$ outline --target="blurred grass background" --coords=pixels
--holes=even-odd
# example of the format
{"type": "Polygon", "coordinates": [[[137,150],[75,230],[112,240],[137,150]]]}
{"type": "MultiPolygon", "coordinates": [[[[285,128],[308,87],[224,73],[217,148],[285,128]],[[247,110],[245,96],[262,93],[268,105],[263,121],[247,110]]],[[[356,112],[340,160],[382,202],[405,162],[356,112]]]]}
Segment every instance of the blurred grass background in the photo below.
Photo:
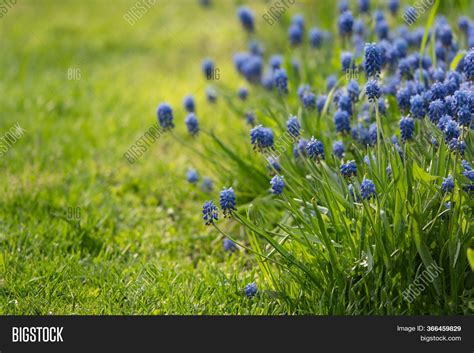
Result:
{"type": "MultiPolygon", "coordinates": [[[[225,136],[231,136],[236,119],[230,119],[222,101],[213,107],[205,103],[205,82],[200,68],[203,57],[214,58],[224,84],[237,88],[243,83],[233,70],[231,52],[246,49],[246,39],[234,14],[240,1],[214,1],[214,6],[204,9],[197,0],[158,1],[132,26],[122,18],[137,1],[108,0],[19,0],[0,20],[1,51],[0,60],[0,135],[18,122],[27,132],[0,160],[0,314],[227,314],[275,314],[295,312],[268,296],[249,301],[242,294],[242,286],[256,279],[256,265],[251,256],[242,251],[232,255],[223,252],[221,242],[201,224],[201,205],[209,196],[185,181],[186,168],[194,167],[205,174],[206,165],[196,165],[191,156],[166,133],[132,166],[122,157],[128,148],[156,121],[155,110],[159,102],[167,101],[174,107],[177,131],[184,132],[182,101],[184,95],[194,93],[197,103],[197,115],[206,126],[213,126],[225,136]],[[68,220],[65,215],[69,207],[81,209],[81,220],[68,220]],[[80,80],[68,80],[69,69],[80,69],[80,80]]],[[[273,2],[262,1],[249,3],[256,14],[259,35],[271,49],[282,43],[291,14],[303,13],[309,25],[335,30],[335,1],[298,1],[278,24],[269,27],[260,17],[273,2]]]]}

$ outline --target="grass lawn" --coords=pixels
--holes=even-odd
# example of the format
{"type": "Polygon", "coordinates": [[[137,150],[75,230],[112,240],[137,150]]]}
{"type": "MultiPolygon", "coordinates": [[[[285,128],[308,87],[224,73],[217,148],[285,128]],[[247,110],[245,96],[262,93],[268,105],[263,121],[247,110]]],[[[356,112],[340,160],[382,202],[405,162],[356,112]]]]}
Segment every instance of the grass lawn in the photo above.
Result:
{"type": "MultiPolygon", "coordinates": [[[[191,93],[195,96],[199,119],[223,138],[232,138],[237,131],[247,134],[222,100],[213,106],[206,103],[205,90],[207,84],[201,72],[201,59],[211,56],[219,69],[221,82],[234,89],[244,83],[233,67],[231,53],[246,49],[246,41],[235,15],[239,1],[223,0],[208,8],[200,7],[198,0],[158,1],[131,26],[123,17],[137,0],[18,0],[0,20],[1,51],[0,60],[0,137],[17,124],[26,131],[0,159],[0,314],[289,314],[314,312],[315,305],[310,309],[291,307],[268,292],[249,301],[242,293],[244,286],[258,278],[259,268],[253,254],[241,249],[235,253],[224,252],[219,234],[203,225],[201,212],[203,201],[209,198],[205,191],[186,182],[186,170],[191,167],[204,171],[212,169],[177,143],[172,134],[185,135],[183,97],[191,93]],[[176,130],[162,135],[133,165],[128,163],[123,154],[156,122],[156,106],[165,100],[175,108],[176,130]]],[[[302,12],[308,22],[336,32],[334,2],[303,1],[291,9],[291,14],[302,12]]],[[[290,16],[271,27],[260,18],[270,4],[261,1],[251,5],[262,29],[259,34],[270,48],[285,36],[290,16]]],[[[440,11],[450,10],[444,3],[440,11]]],[[[332,67],[340,60],[335,56],[332,67]]]]}

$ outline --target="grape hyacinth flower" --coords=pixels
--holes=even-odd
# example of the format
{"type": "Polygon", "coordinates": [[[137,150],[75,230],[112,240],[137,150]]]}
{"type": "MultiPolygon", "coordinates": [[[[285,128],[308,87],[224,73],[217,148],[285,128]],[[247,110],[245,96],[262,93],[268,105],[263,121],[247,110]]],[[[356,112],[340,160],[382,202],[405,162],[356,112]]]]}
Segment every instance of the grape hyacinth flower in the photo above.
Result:
{"type": "Polygon", "coordinates": [[[242,73],[242,68],[245,62],[249,59],[250,55],[247,53],[238,52],[233,55],[233,62],[236,69],[239,73],[242,73]]]}
{"type": "Polygon", "coordinates": [[[366,87],[366,94],[368,98],[369,102],[373,102],[380,97],[381,91],[376,80],[371,80],[367,82],[366,87]]]}
{"type": "Polygon", "coordinates": [[[446,211],[441,214],[441,219],[444,220],[449,217],[449,213],[448,212],[446,212],[451,210],[451,201],[449,201],[444,204],[446,211]]]}
{"type": "Polygon", "coordinates": [[[231,240],[228,238],[224,238],[223,241],[223,245],[224,251],[225,251],[233,253],[233,252],[237,251],[237,247],[235,243],[231,240]]]}
{"type": "Polygon", "coordinates": [[[279,94],[288,94],[288,78],[285,70],[283,69],[276,69],[274,73],[273,78],[274,86],[276,87],[279,94]]]}
{"type": "Polygon", "coordinates": [[[398,70],[399,74],[402,78],[411,79],[412,77],[412,71],[409,59],[407,58],[402,58],[399,62],[398,66],[398,70]]]}
{"type": "Polygon", "coordinates": [[[447,115],[444,115],[444,116],[440,118],[437,124],[437,126],[443,133],[445,129],[448,122],[450,122],[452,120],[451,116],[447,115]]]}
{"type": "Polygon", "coordinates": [[[394,144],[395,151],[396,150],[398,153],[400,158],[403,159],[404,155],[404,153],[402,149],[398,143],[394,144]]]}
{"type": "Polygon", "coordinates": [[[414,129],[414,119],[409,117],[405,117],[400,120],[400,130],[401,138],[402,142],[405,142],[413,137],[414,129]]]}
{"type": "Polygon", "coordinates": [[[469,108],[472,103],[474,103],[474,96],[470,97],[470,93],[467,90],[461,89],[454,92],[454,98],[452,103],[452,107],[453,107],[456,114],[458,114],[461,109],[466,108],[470,109],[469,108]]]}
{"type": "Polygon", "coordinates": [[[294,25],[298,26],[299,28],[304,29],[304,18],[302,14],[297,14],[293,16],[291,20],[291,24],[294,25]]]}
{"type": "Polygon", "coordinates": [[[276,172],[280,172],[281,170],[281,166],[279,162],[278,158],[269,157],[267,160],[268,162],[268,166],[267,166],[270,171],[270,172],[274,174],[275,170],[276,172]]]}
{"type": "Polygon", "coordinates": [[[334,116],[334,123],[336,127],[336,132],[347,133],[351,131],[350,124],[350,118],[349,114],[345,111],[338,109],[340,110],[337,110],[334,116]]]}
{"type": "Polygon", "coordinates": [[[185,119],[185,122],[188,132],[191,136],[194,136],[198,134],[199,130],[199,124],[197,119],[194,113],[189,113],[185,119]]]}
{"type": "Polygon", "coordinates": [[[360,0],[358,1],[359,5],[359,8],[360,12],[367,13],[369,12],[370,6],[370,1],[368,0],[360,0]]]}
{"type": "Polygon", "coordinates": [[[323,110],[326,103],[327,97],[328,96],[323,95],[319,95],[316,102],[317,109],[320,114],[323,110]]]}
{"type": "Polygon", "coordinates": [[[247,297],[250,298],[254,297],[257,293],[257,287],[255,282],[253,282],[251,283],[246,285],[244,289],[244,292],[247,297]]]}
{"type": "Polygon", "coordinates": [[[166,103],[163,103],[158,106],[157,111],[157,115],[158,121],[161,127],[165,130],[169,130],[173,128],[174,128],[173,118],[173,114],[172,109],[170,105],[166,103]]]}
{"type": "Polygon", "coordinates": [[[204,177],[202,182],[201,187],[202,191],[206,192],[210,192],[213,191],[213,180],[208,177],[204,177]]]}
{"type": "Polygon", "coordinates": [[[247,100],[248,92],[247,88],[243,87],[241,87],[240,89],[239,87],[238,93],[238,97],[243,101],[247,100]]]}
{"type": "Polygon", "coordinates": [[[376,123],[372,123],[369,128],[368,134],[369,132],[370,143],[372,146],[376,145],[378,138],[378,132],[377,125],[376,123]]]}
{"type": "MultiPolygon", "coordinates": [[[[378,108],[379,114],[384,115],[386,114],[387,110],[386,104],[385,101],[386,100],[380,99],[378,101],[378,108]]],[[[376,111],[374,106],[372,110],[371,109],[372,115],[376,116],[375,115],[376,111]]]]}
{"type": "Polygon", "coordinates": [[[254,16],[252,12],[249,8],[245,6],[241,6],[238,10],[237,14],[240,21],[243,27],[246,31],[250,33],[254,31],[254,16]]]}
{"type": "Polygon", "coordinates": [[[474,170],[470,169],[469,170],[465,169],[462,173],[462,175],[469,179],[472,182],[474,182],[474,170]]]}
{"type": "Polygon", "coordinates": [[[338,22],[339,32],[342,37],[347,37],[351,35],[352,34],[353,26],[354,21],[352,13],[350,11],[346,11],[342,13],[341,13],[339,17],[338,22]]]}
{"type": "Polygon", "coordinates": [[[312,48],[320,48],[322,44],[323,36],[321,31],[317,28],[312,28],[309,32],[309,40],[312,48]]]}
{"type": "Polygon", "coordinates": [[[445,71],[441,68],[439,67],[432,70],[432,77],[434,81],[439,82],[443,82],[445,79],[445,71]]]}
{"type": "Polygon", "coordinates": [[[379,47],[374,43],[367,43],[365,46],[365,51],[364,66],[366,73],[368,77],[374,76],[376,77],[380,74],[381,70],[382,62],[381,53],[379,47]]]}
{"type": "MultiPolygon", "coordinates": [[[[377,35],[380,40],[388,39],[389,33],[389,27],[388,23],[384,20],[376,22],[375,29],[375,31],[377,35]]],[[[390,49],[392,48],[390,47],[389,47],[390,49]]]]}
{"type": "Polygon", "coordinates": [[[410,98],[410,111],[413,115],[416,118],[421,119],[426,115],[426,111],[425,104],[423,97],[420,95],[416,95],[410,98]]]}
{"type": "Polygon", "coordinates": [[[376,192],[375,185],[372,180],[364,178],[362,182],[360,192],[363,199],[366,200],[370,200],[371,198],[376,196],[376,192]]]}
{"type": "Polygon", "coordinates": [[[354,103],[358,101],[360,92],[359,84],[354,80],[352,80],[348,83],[347,88],[347,92],[350,99],[354,103]]]}
{"type": "Polygon", "coordinates": [[[206,90],[206,95],[208,102],[213,103],[215,103],[217,99],[217,94],[214,88],[212,87],[207,87],[206,90]]]}
{"type": "Polygon", "coordinates": [[[351,184],[348,184],[348,189],[350,197],[353,201],[359,202],[360,200],[360,199],[359,195],[356,195],[354,188],[355,187],[351,184]]]}
{"type": "Polygon", "coordinates": [[[269,64],[273,71],[281,68],[283,61],[283,57],[280,55],[273,55],[270,57],[269,64]]]}
{"type": "Polygon", "coordinates": [[[307,157],[306,146],[308,142],[308,141],[304,139],[300,139],[298,143],[294,146],[293,153],[293,154],[296,160],[297,159],[300,157],[307,157]]]}
{"type": "Polygon", "coordinates": [[[447,178],[443,178],[443,181],[441,187],[442,191],[448,193],[453,191],[455,186],[453,177],[451,176],[453,175],[448,175],[448,177],[447,178]]]}
{"type": "Polygon", "coordinates": [[[353,60],[352,53],[348,52],[343,52],[341,55],[341,66],[343,71],[346,72],[351,69],[351,68],[353,65],[353,60]]]}
{"type": "Polygon", "coordinates": [[[429,105],[428,114],[430,121],[436,124],[442,116],[446,113],[445,110],[445,104],[439,99],[432,101],[429,105]]]}
{"type": "Polygon", "coordinates": [[[410,109],[410,105],[411,91],[409,87],[403,87],[398,90],[398,91],[396,95],[397,102],[399,109],[406,112],[410,109]]]}
{"type": "Polygon", "coordinates": [[[256,40],[253,39],[248,42],[248,48],[250,52],[254,55],[262,56],[264,52],[264,51],[257,40],[256,40]]]}
{"type": "Polygon", "coordinates": [[[353,139],[357,141],[359,143],[365,146],[370,144],[371,143],[369,135],[369,131],[361,124],[357,124],[356,126],[352,128],[351,134],[353,139]]]}
{"type": "Polygon", "coordinates": [[[215,220],[218,220],[218,210],[216,206],[214,205],[212,201],[208,201],[204,203],[202,212],[203,214],[203,220],[205,221],[205,225],[209,225],[213,223],[214,223],[215,220]]]}
{"type": "MultiPolygon", "coordinates": [[[[471,48],[465,56],[464,59],[464,65],[463,69],[467,79],[472,81],[473,79],[474,81],[474,48],[471,48]]],[[[472,32],[474,33],[474,29],[472,32]]]]}
{"type": "Polygon", "coordinates": [[[369,168],[371,164],[370,159],[368,155],[365,155],[363,159],[364,163],[366,163],[366,164],[369,168]]]}
{"type": "MultiPolygon", "coordinates": [[[[446,90],[448,95],[451,96],[459,89],[459,83],[455,77],[453,76],[447,76],[444,82],[446,90]]],[[[453,100],[455,99],[453,98],[452,98],[453,100]]],[[[446,100],[447,96],[445,99],[446,100]]]]}
{"type": "Polygon", "coordinates": [[[270,128],[265,128],[261,125],[257,125],[259,126],[254,127],[250,132],[251,143],[256,150],[262,151],[268,149],[273,148],[274,141],[274,137],[273,132],[270,128]]]}
{"type": "Polygon", "coordinates": [[[327,77],[326,82],[327,90],[329,91],[333,89],[337,82],[337,80],[336,76],[332,75],[331,75],[327,77]]]}
{"type": "Polygon", "coordinates": [[[300,26],[296,25],[291,25],[288,31],[289,41],[290,39],[290,44],[293,46],[297,46],[301,44],[302,43],[303,35],[303,30],[300,26]]]}
{"type": "Polygon", "coordinates": [[[400,4],[400,0],[389,0],[388,2],[388,6],[391,13],[394,15],[396,14],[399,8],[400,4]]]}
{"type": "Polygon", "coordinates": [[[247,124],[251,125],[252,126],[256,125],[255,124],[255,116],[253,112],[250,111],[246,113],[245,116],[247,124]]]}
{"type": "Polygon", "coordinates": [[[458,138],[460,133],[459,128],[459,126],[457,122],[453,120],[449,120],[451,121],[447,122],[443,132],[444,132],[446,142],[447,141],[449,141],[453,139],[457,139],[458,138]]]}
{"type": "Polygon", "coordinates": [[[338,7],[339,13],[342,13],[349,10],[349,7],[348,0],[339,0],[338,3],[338,7]]]}
{"type": "Polygon", "coordinates": [[[444,84],[440,82],[435,82],[431,87],[430,89],[431,95],[432,100],[444,100],[444,98],[447,94],[446,88],[444,84]]]}
{"type": "Polygon", "coordinates": [[[289,134],[293,137],[299,137],[300,133],[300,125],[296,116],[290,116],[287,121],[287,130],[289,134]]]}
{"type": "Polygon", "coordinates": [[[235,204],[236,206],[236,199],[235,194],[232,187],[228,188],[225,188],[221,191],[220,196],[220,205],[224,215],[224,217],[226,217],[231,215],[233,211],[236,211],[235,204]]]}
{"type": "Polygon", "coordinates": [[[308,156],[313,159],[319,161],[320,159],[325,160],[324,147],[322,143],[322,142],[312,137],[310,141],[305,146],[308,156]]]}
{"type": "Polygon", "coordinates": [[[307,84],[303,84],[298,87],[297,94],[301,102],[303,102],[303,97],[306,93],[310,93],[311,91],[311,87],[307,84]]]}
{"type": "Polygon", "coordinates": [[[347,178],[358,175],[357,174],[357,167],[355,161],[349,161],[346,163],[341,165],[340,170],[341,175],[342,175],[347,178]]]}
{"type": "Polygon", "coordinates": [[[336,157],[340,159],[343,158],[345,151],[345,147],[342,141],[337,141],[333,143],[333,153],[336,157]]]}
{"type": "Polygon", "coordinates": [[[452,31],[449,25],[442,25],[439,29],[437,36],[443,45],[444,46],[448,48],[451,47],[453,36],[452,31]]]}
{"type": "MultiPolygon", "coordinates": [[[[363,38],[365,34],[365,25],[363,21],[359,19],[355,21],[353,26],[353,30],[357,36],[353,38],[358,41],[356,42],[359,44],[361,40],[362,42],[362,48],[360,49],[363,49],[363,38]]],[[[356,56],[358,56],[357,53],[356,56]]]]}
{"type": "Polygon", "coordinates": [[[285,186],[285,184],[283,179],[284,178],[277,175],[275,175],[270,181],[272,193],[275,195],[279,195],[282,193],[285,186]]]}
{"type": "Polygon", "coordinates": [[[337,104],[338,108],[343,111],[346,111],[349,115],[353,115],[352,102],[349,96],[347,95],[341,95],[338,97],[337,104]]]}
{"type": "Polygon", "coordinates": [[[188,169],[186,176],[187,177],[187,181],[192,184],[196,184],[199,180],[199,177],[197,172],[195,169],[189,168],[191,169],[188,169]]]}
{"type": "Polygon", "coordinates": [[[459,124],[463,126],[468,127],[470,126],[472,121],[473,115],[468,107],[462,107],[458,112],[458,118],[459,124]]]}
{"type": "Polygon", "coordinates": [[[184,97],[183,102],[184,109],[189,113],[194,113],[195,111],[195,103],[194,98],[192,95],[188,95],[184,97]]]}
{"type": "Polygon", "coordinates": [[[214,63],[211,58],[207,58],[203,60],[202,65],[202,69],[205,76],[205,78],[209,80],[213,78],[214,72],[214,67],[215,69],[214,63]]]}
{"type": "Polygon", "coordinates": [[[473,170],[473,169],[470,163],[466,160],[462,160],[461,163],[461,165],[464,170],[465,171],[469,171],[473,170]]]}
{"type": "MultiPolygon", "coordinates": [[[[407,34],[408,38],[407,38],[410,45],[414,47],[419,47],[421,43],[424,33],[424,29],[422,28],[418,28],[414,30],[414,31],[407,34]]],[[[413,7],[407,7],[404,12],[404,16],[403,16],[406,21],[406,17],[407,18],[413,22],[419,17],[418,14],[417,10],[413,7]]]]}
{"type": "Polygon", "coordinates": [[[400,59],[405,58],[407,54],[408,49],[408,45],[407,41],[403,38],[397,38],[394,40],[393,47],[394,45],[395,55],[400,59]]]}
{"type": "Polygon", "coordinates": [[[459,29],[467,35],[469,30],[470,24],[470,23],[469,19],[465,16],[460,16],[458,20],[458,25],[459,29]]]}
{"type": "Polygon", "coordinates": [[[455,138],[453,138],[447,143],[448,145],[448,149],[453,152],[455,153],[459,153],[459,155],[463,156],[466,148],[467,147],[466,143],[455,138]]]}
{"type": "Polygon", "coordinates": [[[252,55],[246,59],[243,63],[241,67],[241,72],[247,81],[253,84],[260,83],[262,78],[263,62],[262,58],[256,55],[252,55]]]}

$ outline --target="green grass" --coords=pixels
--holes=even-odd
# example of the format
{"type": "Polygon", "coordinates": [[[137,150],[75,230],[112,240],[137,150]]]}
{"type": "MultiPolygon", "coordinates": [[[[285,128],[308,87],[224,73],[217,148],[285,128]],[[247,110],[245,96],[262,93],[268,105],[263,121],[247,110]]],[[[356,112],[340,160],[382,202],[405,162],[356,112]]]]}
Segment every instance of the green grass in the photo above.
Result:
{"type": "Polygon", "coordinates": [[[122,157],[128,148],[156,121],[155,109],[159,101],[166,100],[178,108],[184,95],[196,91],[199,114],[211,121],[215,118],[204,105],[204,90],[200,69],[201,59],[208,55],[220,61],[221,76],[230,81],[236,77],[227,54],[235,45],[226,38],[240,31],[238,23],[220,15],[225,12],[234,15],[234,3],[226,2],[213,9],[204,10],[194,1],[160,2],[131,27],[122,17],[136,1],[76,1],[22,0],[0,20],[2,51],[0,59],[0,130],[2,135],[18,121],[27,132],[0,160],[1,189],[0,194],[0,314],[226,314],[266,314],[288,312],[286,308],[267,297],[251,301],[242,296],[242,287],[256,278],[256,264],[253,257],[242,251],[233,255],[223,253],[220,239],[202,225],[200,218],[202,200],[208,196],[186,183],[184,175],[189,166],[200,166],[168,135],[164,135],[132,166],[122,157]],[[66,217],[67,207],[81,207],[81,219],[69,221],[66,217]],[[82,78],[76,81],[67,79],[68,68],[80,68],[82,78]],[[153,276],[142,277],[147,268],[152,268],[153,276]],[[220,30],[205,24],[212,21],[220,30]]]}
{"type": "MultiPolygon", "coordinates": [[[[203,225],[201,211],[202,201],[217,197],[217,192],[209,195],[188,184],[184,177],[188,167],[196,167],[202,176],[207,171],[216,181],[216,188],[237,185],[241,222],[245,222],[247,201],[257,206],[248,213],[255,226],[246,232],[234,221],[219,226],[257,251],[275,253],[261,238],[275,236],[266,225],[277,223],[284,212],[298,214],[296,201],[283,206],[264,196],[268,189],[267,170],[260,156],[252,152],[248,142],[248,133],[241,116],[246,107],[240,103],[230,108],[221,99],[215,107],[205,103],[204,83],[200,68],[202,57],[212,57],[220,70],[221,84],[233,90],[243,83],[232,68],[231,53],[245,50],[245,38],[235,18],[235,8],[241,1],[219,1],[213,8],[203,9],[193,0],[159,2],[131,27],[122,17],[136,1],[21,0],[0,21],[2,53],[0,57],[0,137],[18,122],[27,132],[0,160],[0,176],[3,182],[0,191],[0,314],[201,314],[390,313],[400,309],[388,300],[371,311],[356,302],[370,299],[370,280],[357,293],[345,282],[343,272],[360,253],[351,247],[351,259],[338,260],[339,248],[332,252],[329,266],[325,255],[319,258],[297,242],[288,242],[280,251],[295,251],[297,259],[286,253],[278,258],[301,267],[296,271],[275,268],[244,249],[234,254],[223,253],[220,233],[203,225]],[[181,103],[183,95],[193,92],[197,99],[197,114],[205,130],[213,130],[219,141],[204,135],[203,140],[193,142],[209,157],[201,159],[178,143],[170,133],[164,134],[133,166],[127,163],[122,154],[156,121],[155,110],[159,102],[168,101],[176,111],[176,135],[185,136],[181,103]],[[264,292],[250,301],[242,294],[243,286],[255,280],[264,292]],[[71,220],[65,216],[69,207],[81,209],[81,219],[71,220]],[[68,69],[80,68],[81,80],[67,80],[68,69]],[[342,271],[325,284],[333,264],[342,271]],[[322,283],[313,287],[306,282],[311,275],[322,283]],[[216,148],[221,143],[233,149],[216,148]]],[[[335,32],[333,2],[307,1],[291,9],[291,13],[304,12],[308,22],[335,32]]],[[[257,92],[253,98],[261,122],[276,128],[283,123],[289,109],[281,101],[257,92]]],[[[269,52],[289,53],[287,45],[281,46],[289,21],[288,13],[278,25],[269,26],[259,19],[260,32],[269,52]]],[[[337,68],[340,48],[336,47],[335,54],[315,58],[308,67],[314,86],[322,86],[327,75],[337,68]]],[[[331,234],[350,232],[342,223],[343,213],[332,210],[342,219],[313,219],[314,223],[304,225],[301,235],[325,229],[331,234]]],[[[377,284],[378,295],[385,298],[397,291],[398,277],[389,278],[386,291],[379,288],[383,278],[397,273],[375,271],[366,276],[377,284]]],[[[300,197],[310,203],[300,215],[301,219],[318,207],[311,199],[316,183],[300,197]]],[[[352,225],[357,235],[365,233],[370,218],[352,225]]],[[[260,2],[251,5],[257,14],[262,14],[270,4],[260,2]]],[[[419,261],[410,258],[410,271],[404,283],[409,283],[419,261]]],[[[413,243],[405,240],[403,245],[408,254],[415,254],[413,243]]],[[[399,255],[394,266],[403,267],[407,262],[399,255]]],[[[468,9],[467,0],[455,3],[468,9]]],[[[296,167],[290,174],[304,176],[296,167]]],[[[397,218],[395,223],[402,227],[403,219],[397,218]]],[[[307,131],[316,129],[309,121],[307,131]]],[[[290,103],[293,108],[297,103],[294,96],[290,103]]],[[[442,0],[440,8],[449,11],[442,0]]],[[[382,255],[374,261],[387,261],[382,255]]],[[[390,199],[386,202],[392,205],[398,201],[390,199]]],[[[427,197],[420,191],[415,197],[427,197]]],[[[330,249],[330,240],[322,239],[330,249]]],[[[192,140],[181,137],[188,145],[192,140]]],[[[427,177],[421,171],[417,178],[427,177]]]]}

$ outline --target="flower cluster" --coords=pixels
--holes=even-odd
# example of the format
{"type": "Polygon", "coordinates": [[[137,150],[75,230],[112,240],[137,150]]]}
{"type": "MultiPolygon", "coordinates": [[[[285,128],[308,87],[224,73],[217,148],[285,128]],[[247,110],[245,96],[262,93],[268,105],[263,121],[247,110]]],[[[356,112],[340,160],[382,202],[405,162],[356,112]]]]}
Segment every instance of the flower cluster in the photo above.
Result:
{"type": "Polygon", "coordinates": [[[225,188],[221,191],[220,198],[220,205],[224,215],[224,217],[226,217],[232,214],[232,212],[236,210],[235,205],[236,207],[236,201],[235,192],[234,194],[233,188],[225,188]]]}
{"type": "Polygon", "coordinates": [[[290,135],[294,137],[298,137],[300,134],[300,125],[296,116],[290,116],[288,120],[287,121],[287,130],[290,135]]]}
{"type": "MultiPolygon", "coordinates": [[[[338,36],[315,27],[309,29],[302,14],[292,18],[283,39],[289,50],[295,51],[294,57],[268,52],[266,44],[258,41],[253,12],[245,6],[238,9],[238,18],[249,39],[247,51],[233,54],[236,72],[246,81],[245,86],[224,95],[230,109],[240,115],[243,130],[250,135],[250,143],[232,148],[218,141],[228,161],[223,161],[222,179],[228,180],[227,166],[235,165],[241,173],[236,173],[233,182],[240,199],[253,200],[261,208],[263,223],[270,219],[272,230],[276,219],[285,212],[270,212],[284,206],[268,194],[289,196],[285,216],[298,212],[304,213],[293,218],[296,225],[319,212],[327,212],[324,220],[333,233],[342,232],[340,224],[334,224],[335,212],[341,217],[364,218],[364,224],[351,227],[351,231],[377,232],[371,227],[374,205],[367,207],[367,202],[377,202],[377,213],[384,207],[384,228],[393,218],[394,210],[389,208],[392,202],[412,202],[404,196],[417,179],[422,179],[419,189],[427,187],[424,173],[434,174],[433,181],[444,177],[440,186],[424,189],[436,210],[431,213],[433,228],[439,219],[436,215],[448,202],[452,217],[461,212],[455,203],[464,200],[458,193],[474,194],[474,172],[466,159],[471,159],[472,123],[474,107],[474,24],[466,17],[459,18],[458,29],[451,28],[446,18],[438,15],[427,38],[423,28],[391,26],[399,20],[400,0],[388,0],[385,4],[386,11],[367,0],[340,1],[337,22],[338,36]],[[326,53],[332,54],[331,65],[321,64],[321,71],[317,66],[326,53]],[[419,51],[424,40],[429,41],[431,50],[419,51]],[[316,58],[317,65],[307,62],[308,52],[316,58]],[[326,159],[324,146],[333,147],[326,159]],[[258,125],[254,111],[265,126],[258,125]],[[263,158],[265,165],[253,165],[263,158]],[[252,153],[250,147],[264,155],[252,153]],[[359,79],[359,70],[366,73],[359,79]],[[279,151],[278,157],[268,155],[279,151]],[[337,208],[327,204],[339,203],[337,208]],[[273,204],[266,209],[266,201],[273,204]],[[438,164],[437,158],[446,158],[438,164]]],[[[197,136],[204,121],[196,118],[194,97],[187,95],[182,103],[186,112],[185,124],[190,135],[197,136]]],[[[225,218],[236,211],[236,198],[233,188],[224,188],[220,193],[219,206],[225,218]]],[[[164,129],[174,128],[172,109],[167,103],[158,107],[158,121],[164,129]]],[[[212,201],[204,203],[203,218],[207,225],[217,222],[219,211],[212,201]]],[[[215,70],[214,62],[207,58],[201,65],[206,77],[215,70]]],[[[244,293],[250,298],[258,292],[254,282],[245,287],[244,293]]],[[[230,239],[224,238],[224,250],[233,252],[235,245],[230,239]]],[[[415,7],[408,7],[403,15],[418,16],[415,7]]],[[[200,178],[188,171],[188,181],[195,184],[200,178]]],[[[208,100],[215,102],[218,94],[208,94],[208,100]]],[[[411,217],[412,209],[404,210],[404,217],[411,217]]],[[[242,221],[239,214],[235,213],[235,220],[242,221]]],[[[397,232],[401,232],[403,227],[398,225],[397,232]]]]}
{"type": "Polygon", "coordinates": [[[262,151],[272,148],[274,143],[274,137],[273,132],[271,128],[265,128],[261,125],[254,127],[250,132],[250,138],[251,144],[255,147],[253,148],[262,151]]]}
{"type": "Polygon", "coordinates": [[[257,293],[257,287],[255,282],[253,282],[251,283],[246,285],[244,289],[245,295],[249,298],[250,298],[254,297],[257,293]]]}
{"type": "Polygon", "coordinates": [[[163,129],[168,130],[174,128],[173,117],[173,112],[171,107],[169,104],[163,103],[158,106],[157,110],[157,114],[158,122],[163,129]]]}
{"type": "Polygon", "coordinates": [[[214,205],[212,201],[208,201],[204,203],[202,212],[203,216],[203,220],[204,220],[206,225],[211,225],[214,221],[218,220],[218,210],[216,206],[214,205]]]}
{"type": "Polygon", "coordinates": [[[190,113],[185,119],[185,123],[188,131],[191,136],[196,136],[199,131],[199,124],[197,119],[194,113],[190,113]]]}
{"type": "Polygon", "coordinates": [[[376,196],[376,190],[375,185],[372,180],[364,178],[361,184],[360,189],[360,193],[363,199],[368,200],[376,196]]]}
{"type": "Polygon", "coordinates": [[[340,172],[343,176],[348,178],[352,176],[356,176],[357,174],[357,167],[355,161],[350,161],[346,163],[341,165],[340,170],[340,172]]]}
{"type": "Polygon", "coordinates": [[[196,184],[199,180],[199,176],[196,170],[191,168],[189,169],[188,170],[186,176],[187,177],[187,181],[192,184],[196,184]]]}
{"type": "Polygon", "coordinates": [[[322,142],[312,137],[310,141],[306,144],[305,148],[307,153],[309,157],[315,160],[323,160],[325,159],[324,146],[322,142]]]}
{"type": "Polygon", "coordinates": [[[272,193],[276,195],[280,195],[282,193],[285,186],[285,184],[282,177],[275,175],[270,181],[272,193]]]}

